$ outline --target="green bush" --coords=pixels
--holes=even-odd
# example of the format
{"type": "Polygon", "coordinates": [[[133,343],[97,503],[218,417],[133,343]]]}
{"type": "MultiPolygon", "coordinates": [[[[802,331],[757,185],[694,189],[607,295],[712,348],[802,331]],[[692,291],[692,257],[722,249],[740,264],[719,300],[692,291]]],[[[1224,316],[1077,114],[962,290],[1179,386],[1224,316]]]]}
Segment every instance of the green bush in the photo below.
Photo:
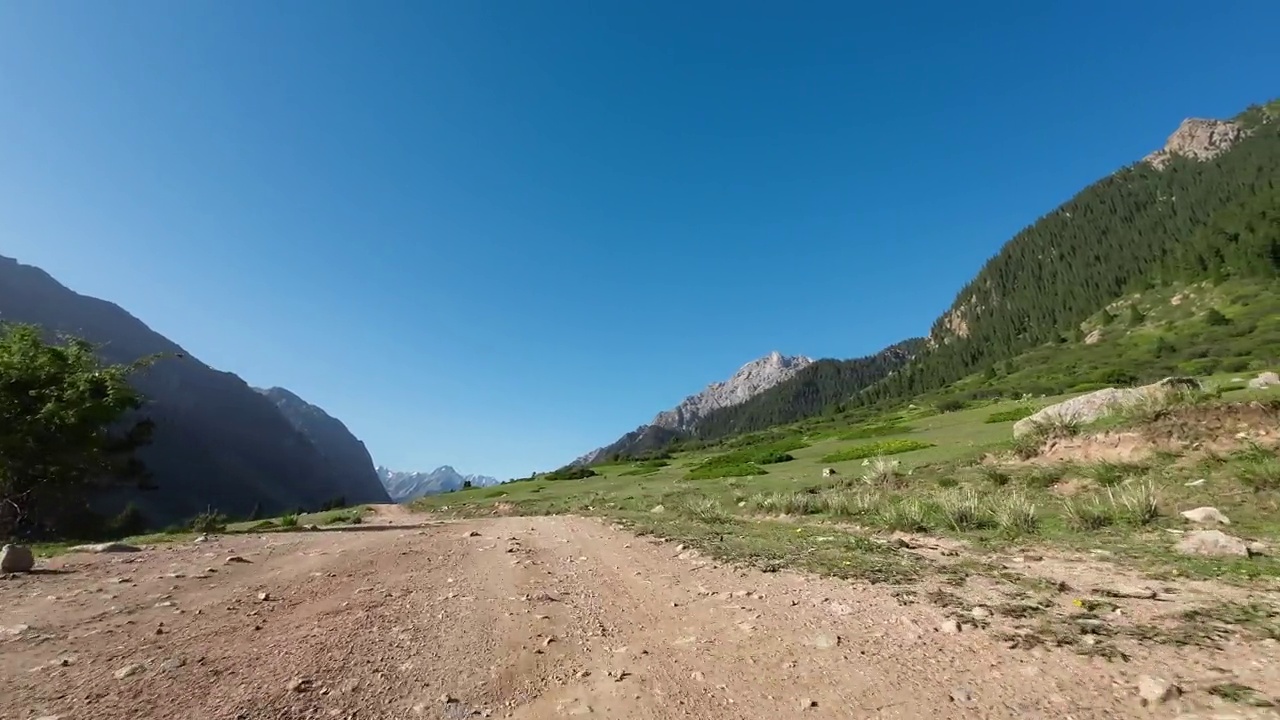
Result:
{"type": "Polygon", "coordinates": [[[837,440],[857,440],[899,434],[905,434],[915,430],[912,426],[897,421],[893,422],[866,425],[838,435],[837,440]]]}
{"type": "Polygon", "coordinates": [[[200,533],[211,533],[224,532],[226,528],[227,520],[226,516],[212,509],[208,509],[204,512],[199,514],[193,518],[190,524],[190,529],[195,532],[200,533]]]}
{"type": "Polygon", "coordinates": [[[583,479],[599,475],[596,471],[589,467],[565,467],[538,476],[539,479],[554,480],[570,480],[583,479]]]}
{"type": "Polygon", "coordinates": [[[296,528],[299,523],[299,516],[296,514],[286,514],[279,519],[279,525],[283,528],[296,528]]]}
{"type": "Polygon", "coordinates": [[[983,422],[987,424],[995,424],[1007,422],[1013,422],[1027,417],[1035,413],[1037,409],[1033,407],[1019,407],[1001,411],[990,414],[983,422]]]}
{"type": "Polygon", "coordinates": [[[933,444],[909,439],[896,439],[877,442],[846,449],[823,456],[822,462],[829,463],[835,463],[879,456],[899,454],[933,447],[933,444]]]}

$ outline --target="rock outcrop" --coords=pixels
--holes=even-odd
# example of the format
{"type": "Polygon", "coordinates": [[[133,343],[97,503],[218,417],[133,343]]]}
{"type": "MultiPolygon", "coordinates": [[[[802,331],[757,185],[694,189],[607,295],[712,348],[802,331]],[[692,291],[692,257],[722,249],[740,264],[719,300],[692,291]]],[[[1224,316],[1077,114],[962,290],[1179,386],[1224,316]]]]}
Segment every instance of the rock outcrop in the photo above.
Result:
{"type": "Polygon", "coordinates": [[[738,404],[788,379],[813,362],[810,358],[803,356],[785,356],[776,351],[744,365],[726,381],[713,383],[700,392],[686,398],[674,408],[659,413],[649,425],[680,431],[688,431],[693,429],[701,418],[718,409],[738,404]]]}
{"type": "Polygon", "coordinates": [[[1174,393],[1200,390],[1200,383],[1195,378],[1170,377],[1149,385],[1133,388],[1105,388],[1045,407],[1034,414],[1015,423],[1013,429],[1014,438],[1034,431],[1039,427],[1065,423],[1076,424],[1088,424],[1125,408],[1134,406],[1144,402],[1157,401],[1174,393]]]}
{"type": "Polygon", "coordinates": [[[271,402],[235,375],[210,368],[115,304],[73,292],[40,269],[0,257],[0,320],[42,326],[51,336],[57,333],[74,335],[101,345],[101,355],[109,362],[130,362],[159,352],[169,356],[135,377],[135,386],[147,399],[143,413],[157,423],[152,443],[138,454],[152,474],[155,491],[122,493],[102,499],[102,509],[110,513],[128,500],[135,500],[151,523],[165,523],[194,515],[211,507],[225,513],[244,516],[256,507],[264,514],[278,514],[300,507],[313,507],[338,497],[368,497],[370,478],[351,478],[339,470],[271,402]]]}
{"type": "Polygon", "coordinates": [[[446,465],[429,472],[404,472],[396,471],[380,466],[375,471],[393,501],[400,503],[409,501],[426,495],[455,491],[467,486],[478,487],[500,484],[499,480],[493,477],[473,474],[463,475],[450,466],[446,465]]]}
{"type": "Polygon", "coordinates": [[[1163,170],[1176,155],[1201,162],[1212,159],[1226,152],[1248,134],[1247,128],[1235,122],[1210,119],[1188,118],[1182,122],[1175,132],[1168,138],[1163,148],[1145,157],[1144,161],[1158,170],[1163,170]]]}
{"type": "Polygon", "coordinates": [[[574,460],[570,465],[581,466],[593,464],[615,453],[641,453],[662,448],[693,430],[700,419],[717,410],[739,404],[793,377],[814,361],[806,356],[785,356],[775,350],[768,355],[744,365],[727,380],[713,383],[698,393],[687,397],[672,409],[660,412],[649,424],[640,426],[609,445],[592,451],[574,460]]]}
{"type": "Polygon", "coordinates": [[[1275,386],[1280,386],[1280,374],[1269,371],[1261,373],[1256,377],[1250,380],[1247,385],[1252,389],[1264,389],[1275,386]]]}

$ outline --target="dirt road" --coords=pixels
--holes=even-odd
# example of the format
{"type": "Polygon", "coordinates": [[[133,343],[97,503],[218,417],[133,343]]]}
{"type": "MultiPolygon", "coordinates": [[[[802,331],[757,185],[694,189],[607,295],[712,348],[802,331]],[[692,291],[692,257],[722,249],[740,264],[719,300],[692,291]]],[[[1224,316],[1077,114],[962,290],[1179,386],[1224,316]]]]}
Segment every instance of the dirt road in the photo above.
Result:
{"type": "Polygon", "coordinates": [[[1238,647],[1227,653],[1160,645],[1123,663],[1052,649],[1014,650],[985,630],[943,631],[941,610],[926,603],[903,604],[883,588],[718,566],[662,542],[630,536],[598,521],[568,517],[496,519],[472,522],[406,524],[408,517],[393,517],[354,530],[214,537],[205,542],[156,546],[137,553],[68,555],[48,562],[49,572],[0,581],[0,718],[115,718],[606,718],[1047,718],[1176,717],[1271,717],[1202,692],[1143,707],[1134,686],[1144,672],[1190,683],[1226,673],[1258,689],[1280,690],[1275,647],[1238,647]]]}

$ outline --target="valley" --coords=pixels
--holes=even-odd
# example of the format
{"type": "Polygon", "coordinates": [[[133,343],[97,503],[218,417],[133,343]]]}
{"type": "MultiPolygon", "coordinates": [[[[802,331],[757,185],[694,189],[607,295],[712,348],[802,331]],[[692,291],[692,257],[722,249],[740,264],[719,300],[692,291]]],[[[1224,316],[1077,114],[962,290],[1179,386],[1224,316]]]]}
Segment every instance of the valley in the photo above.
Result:
{"type": "MultiPolygon", "coordinates": [[[[440,262],[425,281],[376,284],[383,306],[405,314],[391,327],[351,336],[366,369],[333,372],[290,369],[358,410],[351,425],[283,386],[253,387],[239,375],[212,367],[114,303],[74,292],[40,268],[0,256],[0,716],[17,720],[215,718],[1280,718],[1280,100],[1254,105],[1225,119],[1188,118],[1154,151],[1136,157],[1020,229],[955,295],[923,335],[906,326],[848,345],[862,357],[810,357],[776,350],[710,379],[669,378],[668,387],[704,389],[675,402],[673,397],[620,424],[595,427],[583,400],[618,402],[641,374],[616,374],[612,362],[646,341],[667,351],[667,338],[637,309],[655,290],[622,292],[597,336],[560,317],[573,315],[613,290],[513,264],[507,274],[474,273],[476,291],[422,301],[455,274],[440,262]],[[543,426],[574,424],[574,444],[558,464],[522,477],[389,469],[351,428],[369,422],[402,458],[439,451],[439,438],[403,420],[414,416],[441,435],[502,420],[519,438],[478,437],[528,455],[571,436],[543,426]],[[411,336],[420,317],[444,317],[486,297],[506,297],[490,328],[467,328],[452,340],[365,347],[411,336]],[[488,340],[540,327],[529,347],[494,349],[488,340]],[[465,420],[428,406],[428,388],[451,399],[465,420]],[[573,291],[558,303],[537,304],[548,287],[573,291]],[[541,345],[550,331],[578,333],[557,345],[541,345]],[[365,388],[381,387],[389,397],[370,403],[365,388]],[[402,418],[384,417],[384,404],[400,404],[402,418]],[[563,372],[552,391],[536,383],[563,372]]],[[[859,333],[917,290],[904,280],[891,297],[865,298],[855,314],[828,313],[811,289],[785,309],[794,324],[815,315],[826,326],[808,325],[812,337],[859,333]]],[[[809,272],[804,246],[767,245],[778,270],[809,272]]],[[[515,468],[525,457],[470,447],[470,460],[515,468]]],[[[653,313],[699,315],[693,299],[653,313]]],[[[382,261],[351,259],[353,278],[382,261]]],[[[752,337],[756,354],[773,347],[774,337],[752,337]]]]}

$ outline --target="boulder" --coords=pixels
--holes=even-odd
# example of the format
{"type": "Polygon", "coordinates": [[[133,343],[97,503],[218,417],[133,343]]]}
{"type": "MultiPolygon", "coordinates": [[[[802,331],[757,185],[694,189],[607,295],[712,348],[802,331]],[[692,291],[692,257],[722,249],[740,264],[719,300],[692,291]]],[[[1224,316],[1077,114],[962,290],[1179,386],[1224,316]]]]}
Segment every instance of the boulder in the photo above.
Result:
{"type": "Polygon", "coordinates": [[[1202,389],[1199,381],[1190,377],[1170,377],[1151,384],[1135,388],[1106,388],[1089,393],[1043,408],[1034,414],[1015,423],[1013,430],[1014,438],[1033,432],[1039,427],[1062,423],[1085,424],[1094,422],[1122,409],[1155,399],[1161,399],[1178,393],[1202,389]]]}
{"type": "Polygon", "coordinates": [[[116,542],[108,542],[104,543],[79,545],[70,548],[70,552],[112,553],[115,552],[139,552],[142,548],[124,543],[116,542]]]}
{"type": "Polygon", "coordinates": [[[1193,509],[1180,512],[1183,517],[1192,522],[1202,524],[1218,524],[1229,525],[1230,521],[1228,517],[1216,508],[1208,506],[1204,506],[1193,509]]]}
{"type": "Polygon", "coordinates": [[[1280,385],[1280,374],[1269,371],[1261,373],[1256,377],[1248,381],[1248,387],[1252,389],[1264,389],[1275,386],[1280,385]]]}
{"type": "Polygon", "coordinates": [[[13,544],[5,544],[0,550],[0,572],[10,573],[29,572],[34,568],[34,556],[30,548],[26,546],[13,544]]]}
{"type": "Polygon", "coordinates": [[[823,477],[830,477],[835,476],[839,473],[833,468],[828,467],[823,469],[822,473],[823,477]]]}
{"type": "Polygon", "coordinates": [[[1185,555],[1196,555],[1226,557],[1249,557],[1252,553],[1247,543],[1240,539],[1217,530],[1198,530],[1185,533],[1175,546],[1176,551],[1185,555]]]}

